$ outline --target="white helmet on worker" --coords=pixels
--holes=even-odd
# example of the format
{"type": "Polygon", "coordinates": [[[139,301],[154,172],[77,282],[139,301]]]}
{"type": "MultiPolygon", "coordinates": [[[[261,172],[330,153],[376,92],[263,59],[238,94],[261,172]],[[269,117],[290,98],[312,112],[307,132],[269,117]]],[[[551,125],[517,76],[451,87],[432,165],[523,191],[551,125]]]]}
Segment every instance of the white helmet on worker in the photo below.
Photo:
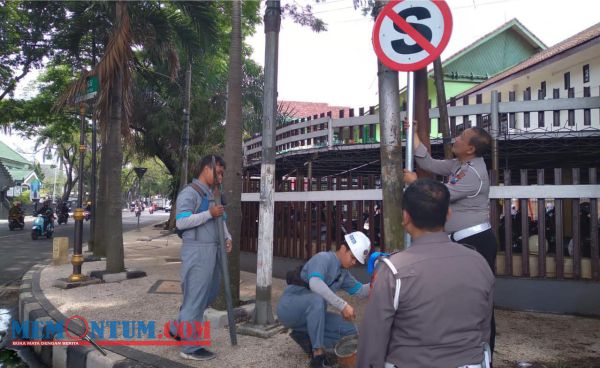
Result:
{"type": "Polygon", "coordinates": [[[370,251],[371,242],[369,238],[363,233],[358,231],[347,234],[344,236],[346,243],[354,256],[360,264],[365,264],[367,258],[370,251]]]}

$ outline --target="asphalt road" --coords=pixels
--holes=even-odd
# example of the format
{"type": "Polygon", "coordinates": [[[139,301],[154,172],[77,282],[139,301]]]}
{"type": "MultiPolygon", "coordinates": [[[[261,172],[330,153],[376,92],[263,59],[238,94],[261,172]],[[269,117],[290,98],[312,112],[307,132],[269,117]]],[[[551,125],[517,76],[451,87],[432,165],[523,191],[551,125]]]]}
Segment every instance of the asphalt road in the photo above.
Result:
{"type": "MultiPolygon", "coordinates": [[[[10,231],[6,221],[0,222],[0,287],[17,282],[22,276],[26,272],[34,265],[52,258],[52,239],[40,238],[34,242],[31,238],[32,217],[29,217],[23,230],[18,230],[10,231]]],[[[74,220],[70,216],[68,224],[58,226],[55,221],[54,237],[69,237],[69,247],[72,248],[74,236],[74,220]]],[[[140,221],[140,226],[148,225],[166,220],[169,214],[162,211],[154,212],[151,216],[146,210],[141,214],[140,221]]],[[[134,230],[137,225],[137,220],[133,213],[128,211],[123,211],[123,232],[134,230]]],[[[83,241],[86,242],[89,238],[89,222],[84,222],[84,230],[83,241]]]]}

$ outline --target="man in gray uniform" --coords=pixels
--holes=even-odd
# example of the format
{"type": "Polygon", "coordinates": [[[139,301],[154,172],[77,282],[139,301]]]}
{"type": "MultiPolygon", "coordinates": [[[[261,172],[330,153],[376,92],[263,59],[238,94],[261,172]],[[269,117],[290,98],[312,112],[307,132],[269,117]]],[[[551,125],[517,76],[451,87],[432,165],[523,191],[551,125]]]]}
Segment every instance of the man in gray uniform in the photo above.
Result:
{"type": "MultiPolygon", "coordinates": [[[[478,127],[474,127],[465,130],[456,138],[452,148],[455,159],[447,160],[436,160],[432,158],[425,147],[421,142],[417,134],[414,135],[415,160],[418,166],[422,169],[448,178],[446,185],[450,193],[450,207],[454,216],[445,224],[445,230],[450,234],[452,241],[472,246],[485,258],[494,274],[496,266],[497,240],[491,229],[489,218],[489,180],[486,165],[482,156],[490,149],[492,139],[488,132],[478,127]]],[[[493,352],[495,344],[495,322],[492,314],[490,345],[493,352]]],[[[408,185],[418,178],[414,172],[405,171],[404,180],[408,185]]],[[[408,121],[404,121],[405,127],[408,121]]]]}
{"type": "Polygon", "coordinates": [[[489,340],[491,311],[493,303],[494,276],[483,257],[472,249],[450,241],[444,229],[447,217],[452,215],[449,209],[450,192],[443,184],[429,179],[421,179],[409,186],[403,195],[403,225],[412,237],[412,246],[404,251],[392,254],[385,263],[379,262],[360,330],[357,367],[392,368],[411,368],[415,367],[454,368],[458,367],[481,368],[484,360],[484,343],[489,340]]]}
{"type": "Polygon", "coordinates": [[[277,315],[280,322],[294,332],[307,333],[310,339],[313,355],[310,366],[315,368],[328,367],[330,363],[326,359],[325,348],[332,348],[343,337],[357,333],[354,324],[346,321],[354,320],[355,316],[354,308],[348,303],[334,293],[340,290],[344,290],[350,294],[365,298],[369,291],[369,284],[363,284],[357,281],[348,270],[355,266],[357,262],[364,264],[370,250],[370,240],[363,232],[354,232],[344,236],[346,243],[341,245],[336,252],[321,252],[316,254],[303,266],[299,276],[303,285],[290,284],[286,287],[277,307],[277,315]],[[339,310],[340,314],[333,313],[327,311],[327,303],[339,310]]]}
{"type": "MultiPolygon", "coordinates": [[[[199,163],[196,178],[178,194],[176,205],[176,225],[178,230],[183,231],[182,237],[181,256],[182,263],[180,275],[183,294],[183,299],[176,325],[171,325],[171,333],[176,339],[191,340],[197,340],[198,336],[190,336],[186,326],[194,326],[198,322],[202,322],[205,309],[218,295],[220,284],[220,267],[217,261],[219,241],[216,225],[214,219],[224,214],[224,206],[208,206],[213,198],[212,187],[221,183],[225,166],[223,159],[218,156],[205,156],[199,163]],[[216,164],[213,168],[213,159],[216,164]]],[[[196,345],[184,345],[180,354],[181,358],[193,360],[209,360],[215,357],[214,353],[204,348],[200,348],[196,345]]],[[[225,225],[226,251],[231,252],[232,244],[232,239],[225,225]]]]}

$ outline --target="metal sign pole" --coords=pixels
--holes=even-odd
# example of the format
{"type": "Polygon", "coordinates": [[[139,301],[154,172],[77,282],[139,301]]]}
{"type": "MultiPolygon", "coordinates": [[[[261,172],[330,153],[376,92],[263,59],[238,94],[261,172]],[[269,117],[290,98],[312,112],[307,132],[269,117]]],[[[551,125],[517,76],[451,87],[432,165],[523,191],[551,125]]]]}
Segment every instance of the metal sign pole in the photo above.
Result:
{"type": "MultiPolygon", "coordinates": [[[[406,156],[405,165],[406,169],[410,171],[414,171],[414,146],[413,148],[414,140],[414,128],[413,124],[414,116],[414,75],[412,71],[407,72],[407,111],[408,129],[406,133],[406,156]]],[[[406,248],[410,247],[411,243],[411,238],[409,234],[405,230],[404,243],[406,248]]]]}

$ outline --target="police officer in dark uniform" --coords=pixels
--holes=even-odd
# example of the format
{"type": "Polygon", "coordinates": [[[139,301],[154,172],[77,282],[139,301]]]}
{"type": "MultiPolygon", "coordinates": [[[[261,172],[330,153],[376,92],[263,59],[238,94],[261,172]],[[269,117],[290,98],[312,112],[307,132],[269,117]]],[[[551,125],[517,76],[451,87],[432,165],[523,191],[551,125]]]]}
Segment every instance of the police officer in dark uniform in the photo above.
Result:
{"type": "Polygon", "coordinates": [[[491,353],[486,346],[490,333],[493,299],[494,276],[483,257],[474,250],[451,241],[444,230],[446,219],[453,216],[449,209],[450,193],[442,183],[429,179],[421,179],[410,185],[403,195],[403,225],[412,237],[412,246],[404,251],[392,254],[389,258],[382,258],[377,267],[372,289],[360,329],[357,366],[363,368],[419,368],[423,367],[440,368],[478,368],[489,367],[491,353]]]}
{"type": "MultiPolygon", "coordinates": [[[[433,159],[416,134],[414,136],[415,161],[420,168],[435,174],[444,176],[448,178],[446,185],[450,193],[450,205],[453,215],[445,225],[445,229],[450,235],[453,241],[474,247],[486,260],[494,275],[497,250],[497,241],[491,229],[489,217],[489,188],[490,184],[486,165],[482,156],[490,149],[492,139],[489,133],[478,126],[464,130],[455,140],[452,150],[456,158],[447,160],[439,160],[433,159]]],[[[416,173],[404,170],[404,181],[409,184],[417,179],[416,173]]],[[[490,341],[490,345],[493,351],[495,339],[495,322],[492,316],[492,329],[490,341]]],[[[403,125],[407,126],[406,119],[403,125]]]]}

